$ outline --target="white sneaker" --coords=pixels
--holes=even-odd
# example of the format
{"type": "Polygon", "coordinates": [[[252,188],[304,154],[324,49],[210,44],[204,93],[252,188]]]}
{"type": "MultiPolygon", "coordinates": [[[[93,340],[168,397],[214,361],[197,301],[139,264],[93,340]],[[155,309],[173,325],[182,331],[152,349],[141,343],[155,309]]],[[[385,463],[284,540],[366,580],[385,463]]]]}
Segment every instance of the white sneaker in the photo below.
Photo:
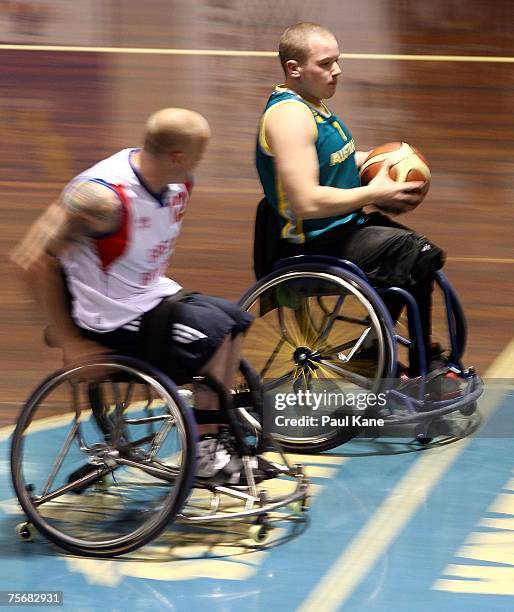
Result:
{"type": "MultiPolygon", "coordinates": [[[[229,484],[244,486],[247,482],[242,460],[235,451],[233,436],[228,430],[224,429],[217,434],[209,434],[202,437],[198,443],[197,460],[197,477],[201,479],[210,479],[214,485],[229,484]]],[[[253,472],[255,482],[259,482],[265,479],[275,477],[279,472],[278,468],[261,457],[251,457],[250,466],[253,472]]]]}
{"type": "Polygon", "coordinates": [[[210,478],[222,471],[231,461],[231,455],[225,447],[215,435],[207,435],[199,440],[197,447],[197,477],[202,478],[210,478]]]}

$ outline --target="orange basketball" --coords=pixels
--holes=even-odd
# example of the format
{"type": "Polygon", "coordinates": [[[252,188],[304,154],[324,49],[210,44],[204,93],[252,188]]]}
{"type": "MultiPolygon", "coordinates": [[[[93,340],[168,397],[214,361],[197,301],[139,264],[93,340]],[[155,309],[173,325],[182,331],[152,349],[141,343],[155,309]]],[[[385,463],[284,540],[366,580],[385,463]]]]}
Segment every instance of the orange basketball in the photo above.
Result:
{"type": "Polygon", "coordinates": [[[361,181],[362,185],[366,185],[374,178],[381,168],[383,161],[387,158],[393,162],[389,173],[391,178],[397,182],[416,181],[430,181],[431,176],[427,161],[426,159],[416,147],[403,142],[390,142],[382,145],[374,149],[368,156],[362,165],[360,171],[361,181]]]}

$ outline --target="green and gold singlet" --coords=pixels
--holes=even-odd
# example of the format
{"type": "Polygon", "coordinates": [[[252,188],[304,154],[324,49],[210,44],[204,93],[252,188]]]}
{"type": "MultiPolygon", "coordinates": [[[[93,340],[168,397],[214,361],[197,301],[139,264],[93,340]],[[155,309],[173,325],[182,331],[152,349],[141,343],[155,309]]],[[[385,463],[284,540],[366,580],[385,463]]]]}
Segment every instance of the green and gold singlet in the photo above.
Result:
{"type": "Polygon", "coordinates": [[[282,222],[282,237],[292,242],[302,243],[342,224],[361,224],[365,215],[360,211],[318,219],[305,220],[295,215],[289,205],[276,172],[273,154],[265,139],[264,123],[269,110],[277,104],[300,103],[306,104],[312,114],[317,130],[316,148],[319,165],[319,185],[347,189],[360,186],[359,172],[355,160],[355,143],[349,131],[336,115],[332,114],[326,106],[317,107],[309,103],[296,93],[282,86],[277,86],[268,101],[260,122],[256,151],[256,166],[267,200],[280,215],[282,222]]]}

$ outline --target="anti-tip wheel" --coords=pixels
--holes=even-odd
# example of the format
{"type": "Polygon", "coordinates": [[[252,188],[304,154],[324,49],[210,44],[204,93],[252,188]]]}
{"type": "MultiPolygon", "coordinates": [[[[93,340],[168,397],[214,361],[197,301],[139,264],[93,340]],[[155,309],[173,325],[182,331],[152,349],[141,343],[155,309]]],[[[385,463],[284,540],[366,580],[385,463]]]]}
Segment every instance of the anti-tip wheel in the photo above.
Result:
{"type": "Polygon", "coordinates": [[[251,526],[249,530],[249,535],[255,542],[260,543],[264,543],[268,539],[270,530],[269,526],[262,524],[257,524],[251,526]]]}
{"type": "Polygon", "coordinates": [[[98,492],[103,492],[107,491],[114,482],[113,477],[111,473],[107,473],[97,482],[92,485],[93,489],[98,492]]]}
{"type": "Polygon", "coordinates": [[[464,416],[470,416],[475,413],[475,412],[477,408],[477,402],[473,402],[468,405],[462,408],[461,408],[459,412],[464,416]]]}
{"type": "Polygon", "coordinates": [[[434,438],[430,437],[426,429],[422,429],[421,431],[416,432],[416,442],[425,446],[431,442],[434,438]]]}
{"type": "Polygon", "coordinates": [[[302,498],[301,503],[301,508],[303,513],[305,513],[309,511],[310,509],[310,497],[308,496],[306,496],[302,498]]]}
{"type": "Polygon", "coordinates": [[[305,497],[294,501],[290,504],[290,508],[293,514],[297,516],[301,516],[310,510],[310,506],[309,497],[305,497]]]}
{"type": "Polygon", "coordinates": [[[421,434],[417,434],[415,439],[418,443],[422,445],[426,445],[430,444],[433,440],[433,438],[429,437],[425,434],[419,433],[421,434]]]}
{"type": "Polygon", "coordinates": [[[26,542],[33,541],[34,537],[36,533],[36,530],[32,524],[27,522],[17,524],[16,528],[16,532],[18,536],[21,540],[26,542]]]}
{"type": "Polygon", "coordinates": [[[428,445],[433,441],[434,437],[435,430],[434,426],[434,422],[425,422],[417,425],[413,433],[415,437],[416,442],[422,445],[428,445]]]}

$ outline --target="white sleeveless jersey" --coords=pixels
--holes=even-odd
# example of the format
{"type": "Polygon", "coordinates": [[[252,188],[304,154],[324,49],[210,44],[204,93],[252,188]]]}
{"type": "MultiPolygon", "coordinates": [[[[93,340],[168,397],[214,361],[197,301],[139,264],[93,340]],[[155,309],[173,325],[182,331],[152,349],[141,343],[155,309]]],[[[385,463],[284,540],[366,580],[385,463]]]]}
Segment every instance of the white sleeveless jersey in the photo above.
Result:
{"type": "Polygon", "coordinates": [[[167,193],[157,198],[144,185],[132,167],[130,161],[131,155],[138,149],[125,149],[93,166],[76,177],[68,187],[85,180],[92,180],[107,184],[117,193],[123,206],[122,222],[116,233],[102,238],[85,239],[73,245],[60,259],[65,271],[73,305],[72,314],[75,321],[80,327],[99,332],[111,331],[124,325],[156,306],[163,298],[174,294],[181,289],[180,285],[165,276],[166,269],[180,231],[184,212],[189,196],[187,184],[169,184],[167,193]]]}

